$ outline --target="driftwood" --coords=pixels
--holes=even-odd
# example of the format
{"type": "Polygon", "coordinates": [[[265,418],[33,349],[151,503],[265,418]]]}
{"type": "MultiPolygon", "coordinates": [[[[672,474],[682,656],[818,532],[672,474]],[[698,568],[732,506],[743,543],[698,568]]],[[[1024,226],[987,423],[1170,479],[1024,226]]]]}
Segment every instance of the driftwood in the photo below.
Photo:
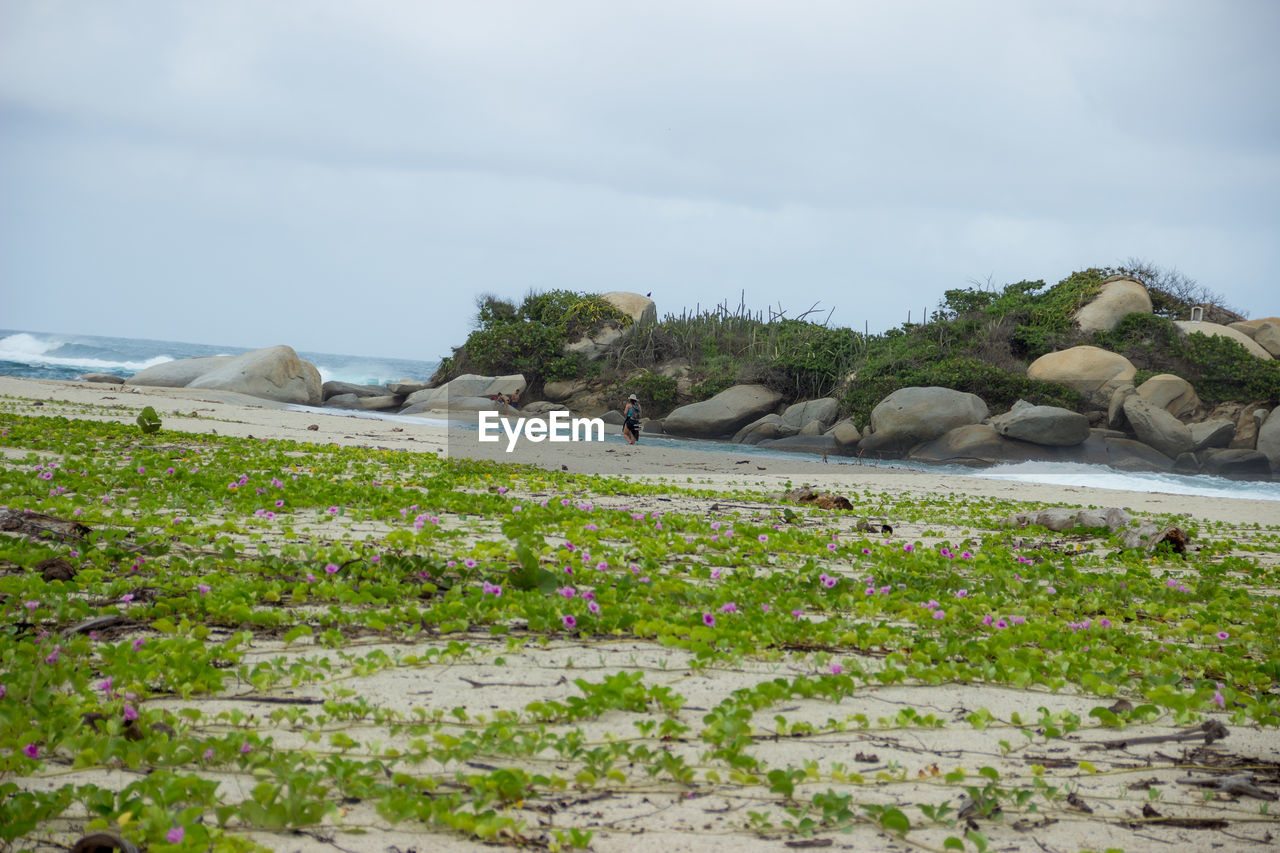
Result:
{"type": "Polygon", "coordinates": [[[1064,508],[1052,508],[1030,512],[1013,514],[1003,521],[1004,526],[1024,527],[1028,525],[1038,525],[1057,532],[1075,528],[1106,528],[1117,534],[1125,548],[1152,551],[1160,544],[1166,543],[1177,553],[1185,553],[1191,538],[1182,530],[1175,526],[1162,527],[1149,520],[1135,520],[1128,512],[1120,508],[1075,510],[1064,508]]]}
{"type": "Polygon", "coordinates": [[[1199,740],[1203,740],[1206,745],[1229,736],[1229,730],[1218,720],[1209,720],[1199,725],[1174,733],[1103,741],[1090,743],[1086,748],[1095,749],[1121,749],[1136,745],[1199,740]]]}
{"type": "Polygon", "coordinates": [[[79,522],[38,513],[9,508],[0,509],[0,532],[13,533],[41,539],[61,541],[73,541],[83,539],[92,529],[79,522]]]}
{"type": "Polygon", "coordinates": [[[1251,797],[1267,801],[1276,801],[1280,796],[1275,793],[1261,789],[1253,784],[1249,775],[1244,773],[1223,777],[1197,778],[1191,777],[1175,780],[1180,784],[1208,788],[1234,795],[1251,797]]]}

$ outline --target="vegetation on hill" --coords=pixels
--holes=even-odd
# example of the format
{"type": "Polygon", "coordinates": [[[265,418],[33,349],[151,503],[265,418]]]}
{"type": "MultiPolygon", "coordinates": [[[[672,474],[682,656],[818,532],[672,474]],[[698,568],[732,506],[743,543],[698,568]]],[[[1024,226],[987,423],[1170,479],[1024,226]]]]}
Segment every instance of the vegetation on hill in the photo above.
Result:
{"type": "Polygon", "coordinates": [[[1184,275],[1133,259],[1121,267],[1080,270],[1051,286],[1042,281],[1022,281],[1000,288],[978,285],[945,291],[939,308],[927,320],[871,335],[773,311],[768,318],[741,305],[673,315],[632,331],[599,362],[565,354],[565,344],[612,322],[624,327],[628,321],[600,297],[560,290],[528,296],[520,306],[490,297],[482,298],[474,332],[436,374],[439,382],[464,372],[523,373],[534,387],[555,379],[588,378],[613,391],[637,392],[649,413],[661,414],[680,404],[705,399],[736,383],[762,383],[791,401],[837,395],[843,411],[864,426],[874,405],[900,387],[938,385],[978,394],[996,411],[1020,399],[1079,410],[1084,400],[1071,388],[1027,379],[1026,366],[1041,355],[1077,345],[1092,344],[1123,354],[1140,369],[1139,380],[1153,373],[1172,372],[1190,381],[1206,404],[1238,399],[1280,402],[1280,362],[1260,362],[1232,341],[1200,335],[1180,337],[1169,318],[1186,317],[1192,306],[1206,305],[1206,319],[1224,323],[1239,318],[1220,297],[1184,275]],[[1105,278],[1119,272],[1143,281],[1152,297],[1154,315],[1130,315],[1113,332],[1083,333],[1073,325],[1074,312],[1096,297],[1105,278]],[[682,394],[673,375],[678,370],[688,371],[682,394]]]}

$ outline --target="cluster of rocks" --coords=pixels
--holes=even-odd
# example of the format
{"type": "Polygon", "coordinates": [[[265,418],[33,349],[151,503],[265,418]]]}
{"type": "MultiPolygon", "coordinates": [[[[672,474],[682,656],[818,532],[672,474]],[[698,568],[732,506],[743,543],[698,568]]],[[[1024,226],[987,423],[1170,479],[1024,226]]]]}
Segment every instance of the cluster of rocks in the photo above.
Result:
{"type": "MultiPolygon", "coordinates": [[[[1280,472],[1280,412],[1244,402],[1205,407],[1188,381],[1169,373],[1135,384],[1136,367],[1121,355],[1091,346],[1079,346],[1041,356],[1027,368],[1028,378],[1058,383],[1078,391],[1086,400],[1086,413],[1020,401],[1008,411],[993,414],[979,396],[941,387],[899,388],[875,406],[864,429],[839,414],[839,400],[827,397],[784,406],[782,395],[760,384],[735,385],[709,399],[675,408],[665,418],[645,420],[644,432],[731,442],[813,454],[886,458],[979,466],[1034,460],[1104,464],[1118,469],[1202,473],[1236,478],[1269,479],[1280,472]]],[[[374,386],[321,381],[317,370],[283,345],[231,357],[186,359],[149,368],[129,379],[127,384],[228,390],[285,403],[417,415],[484,411],[535,416],[562,409],[621,425],[620,400],[606,399],[604,390],[583,379],[545,383],[541,401],[524,399],[528,385],[523,375],[491,376],[463,375],[435,388],[411,379],[374,386]]],[[[1112,330],[1127,314],[1152,311],[1151,299],[1142,283],[1123,276],[1104,281],[1098,298],[1078,311],[1074,320],[1085,331],[1112,330]]],[[[1280,317],[1230,323],[1178,321],[1181,333],[1230,337],[1259,359],[1280,358],[1280,317]]],[[[615,324],[565,346],[567,351],[598,359],[627,333],[615,324]]],[[[603,295],[638,325],[657,318],[653,301],[637,294],[618,292],[603,295]]],[[[688,393],[688,364],[674,361],[658,366],[655,372],[675,379],[679,393],[688,393]]]]}

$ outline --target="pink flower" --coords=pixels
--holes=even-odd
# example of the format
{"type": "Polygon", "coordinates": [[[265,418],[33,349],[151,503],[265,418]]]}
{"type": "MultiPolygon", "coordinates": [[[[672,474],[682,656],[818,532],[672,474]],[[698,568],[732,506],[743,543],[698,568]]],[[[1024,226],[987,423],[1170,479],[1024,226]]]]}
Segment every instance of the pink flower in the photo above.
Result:
{"type": "Polygon", "coordinates": [[[904,552],[910,553],[914,551],[914,546],[912,543],[908,543],[903,546],[904,552]]]}
{"type": "Polygon", "coordinates": [[[939,609],[932,612],[932,618],[935,620],[940,620],[944,619],[946,614],[945,610],[939,609]]]}
{"type": "Polygon", "coordinates": [[[869,555],[871,552],[869,548],[865,547],[861,549],[864,555],[869,555]]]}
{"type": "Polygon", "coordinates": [[[146,638],[140,637],[133,640],[131,645],[133,650],[136,651],[140,650],[142,646],[146,643],[146,638]]]}
{"type": "Polygon", "coordinates": [[[576,545],[570,541],[566,541],[564,546],[567,550],[572,551],[576,550],[576,545]]]}
{"type": "Polygon", "coordinates": [[[803,614],[803,609],[798,608],[791,611],[791,615],[797,620],[799,620],[803,614]]]}
{"type": "Polygon", "coordinates": [[[826,547],[828,551],[833,552],[837,551],[837,545],[834,543],[828,543],[826,547]]]}
{"type": "Polygon", "coordinates": [[[331,575],[336,574],[339,570],[338,564],[332,563],[327,563],[324,569],[327,575],[331,575]]]}
{"type": "Polygon", "coordinates": [[[492,595],[496,597],[500,597],[502,593],[502,588],[498,585],[492,584],[487,581],[483,583],[482,594],[492,595]]]}
{"type": "Polygon", "coordinates": [[[247,754],[252,751],[252,747],[247,741],[241,745],[240,750],[241,754],[247,754]]]}
{"type": "Polygon", "coordinates": [[[134,593],[127,593],[122,595],[120,599],[120,603],[129,603],[133,601],[134,597],[134,593]]]}
{"type": "Polygon", "coordinates": [[[565,628],[571,630],[577,627],[577,619],[572,615],[563,615],[562,621],[565,628]]]}
{"type": "Polygon", "coordinates": [[[567,599],[573,599],[576,595],[576,589],[571,586],[567,586],[558,589],[557,592],[563,597],[567,599]]]}
{"type": "Polygon", "coordinates": [[[955,595],[959,598],[966,598],[968,595],[968,589],[959,589],[955,595]]]}
{"type": "Polygon", "coordinates": [[[6,696],[7,692],[7,688],[5,684],[0,684],[0,699],[2,699],[6,696]]]}
{"type": "Polygon", "coordinates": [[[593,600],[588,603],[588,610],[593,614],[600,614],[600,607],[598,603],[593,600]]]}
{"type": "Polygon", "coordinates": [[[1216,636],[1220,640],[1226,641],[1225,640],[1229,639],[1229,633],[1225,631],[1219,631],[1216,636]]]}
{"type": "Polygon", "coordinates": [[[57,662],[60,656],[60,646],[55,646],[53,650],[45,658],[45,664],[53,664],[57,662]]]}
{"type": "Polygon", "coordinates": [[[1008,627],[1008,622],[1002,618],[996,621],[995,626],[999,629],[1004,629],[1008,627]]]}
{"type": "Polygon", "coordinates": [[[204,596],[208,594],[211,590],[211,586],[204,584],[198,584],[197,589],[200,595],[204,596]]]}
{"type": "Polygon", "coordinates": [[[762,543],[768,543],[769,539],[768,535],[763,533],[758,535],[758,541],[762,543]]]}
{"type": "Polygon", "coordinates": [[[146,470],[145,466],[139,466],[136,472],[140,475],[145,474],[146,470]]]}
{"type": "Polygon", "coordinates": [[[839,664],[831,664],[830,668],[830,672],[835,675],[842,674],[843,670],[842,666],[839,664]]]}
{"type": "Polygon", "coordinates": [[[722,574],[722,569],[716,568],[711,571],[710,576],[711,579],[716,580],[720,578],[722,574]]]}
{"type": "Polygon", "coordinates": [[[733,613],[737,612],[736,603],[732,602],[727,602],[720,607],[720,612],[733,613]]]}
{"type": "Polygon", "coordinates": [[[1214,694],[1211,701],[1220,708],[1225,708],[1225,699],[1220,690],[1215,690],[1214,694]]]}
{"type": "Polygon", "coordinates": [[[704,612],[702,615],[702,620],[705,626],[710,627],[714,627],[716,623],[716,620],[713,614],[709,612],[704,612]]]}
{"type": "Polygon", "coordinates": [[[992,615],[988,614],[982,618],[982,624],[985,626],[991,626],[994,620],[992,615]]]}
{"type": "Polygon", "coordinates": [[[335,505],[328,507],[327,512],[331,515],[336,515],[339,511],[339,507],[335,505]]]}
{"type": "Polygon", "coordinates": [[[973,558],[973,554],[969,551],[965,551],[960,554],[962,559],[968,560],[973,558]]]}
{"type": "Polygon", "coordinates": [[[306,581],[309,583],[313,583],[317,580],[316,576],[312,573],[308,572],[306,576],[306,581]]]}
{"type": "Polygon", "coordinates": [[[123,718],[127,721],[137,720],[139,715],[135,708],[131,705],[125,704],[123,712],[123,718]]]}
{"type": "Polygon", "coordinates": [[[285,505],[283,504],[285,503],[283,499],[279,499],[274,503],[277,508],[281,508],[285,505]]]}
{"type": "Polygon", "coordinates": [[[165,836],[166,840],[172,844],[177,844],[182,842],[185,836],[185,831],[183,827],[179,826],[175,826],[168,831],[165,836]]]}
{"type": "Polygon", "coordinates": [[[31,759],[36,759],[39,754],[38,746],[34,743],[29,743],[22,748],[22,751],[25,756],[31,759]]]}
{"type": "Polygon", "coordinates": [[[214,750],[211,748],[207,748],[204,752],[202,756],[203,760],[208,761],[213,759],[214,755],[214,750]]]}
{"type": "Polygon", "coordinates": [[[108,697],[112,696],[113,690],[113,677],[108,677],[97,685],[100,690],[108,697]]]}
{"type": "Polygon", "coordinates": [[[471,569],[475,568],[477,565],[477,561],[471,558],[469,558],[463,561],[466,568],[471,569]]]}

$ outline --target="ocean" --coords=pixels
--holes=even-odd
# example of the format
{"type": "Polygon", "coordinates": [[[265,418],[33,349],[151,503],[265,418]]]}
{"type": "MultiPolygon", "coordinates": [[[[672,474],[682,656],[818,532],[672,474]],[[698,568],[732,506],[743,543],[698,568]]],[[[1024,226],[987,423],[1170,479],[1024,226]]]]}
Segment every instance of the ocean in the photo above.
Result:
{"type": "MultiPolygon", "coordinates": [[[[0,375],[67,380],[87,372],[112,373],[126,378],[148,367],[175,359],[243,353],[247,348],[137,339],[10,330],[0,330],[0,375]]],[[[924,470],[944,476],[959,475],[1061,485],[1201,496],[1280,501],[1280,482],[1233,481],[1215,477],[1120,471],[1103,466],[1072,463],[1028,462],[975,469],[956,466],[929,466],[907,462],[863,462],[857,464],[924,470]]],[[[435,372],[438,362],[298,351],[299,356],[315,365],[324,380],[376,385],[404,378],[425,381],[435,372]]],[[[684,440],[645,434],[644,444],[793,459],[798,455],[724,442],[684,440]]],[[[351,417],[357,413],[299,406],[320,415],[351,417]]],[[[364,417],[382,417],[393,420],[399,416],[359,413],[364,417]]]]}
{"type": "MultiPolygon", "coordinates": [[[[59,380],[71,380],[84,373],[95,372],[112,374],[127,378],[146,368],[177,359],[223,355],[236,355],[246,352],[249,348],[139,339],[10,330],[0,330],[0,375],[59,380]]],[[[300,357],[316,366],[324,381],[341,381],[356,384],[380,384],[401,379],[425,381],[435,372],[438,362],[298,351],[300,357]]]]}

